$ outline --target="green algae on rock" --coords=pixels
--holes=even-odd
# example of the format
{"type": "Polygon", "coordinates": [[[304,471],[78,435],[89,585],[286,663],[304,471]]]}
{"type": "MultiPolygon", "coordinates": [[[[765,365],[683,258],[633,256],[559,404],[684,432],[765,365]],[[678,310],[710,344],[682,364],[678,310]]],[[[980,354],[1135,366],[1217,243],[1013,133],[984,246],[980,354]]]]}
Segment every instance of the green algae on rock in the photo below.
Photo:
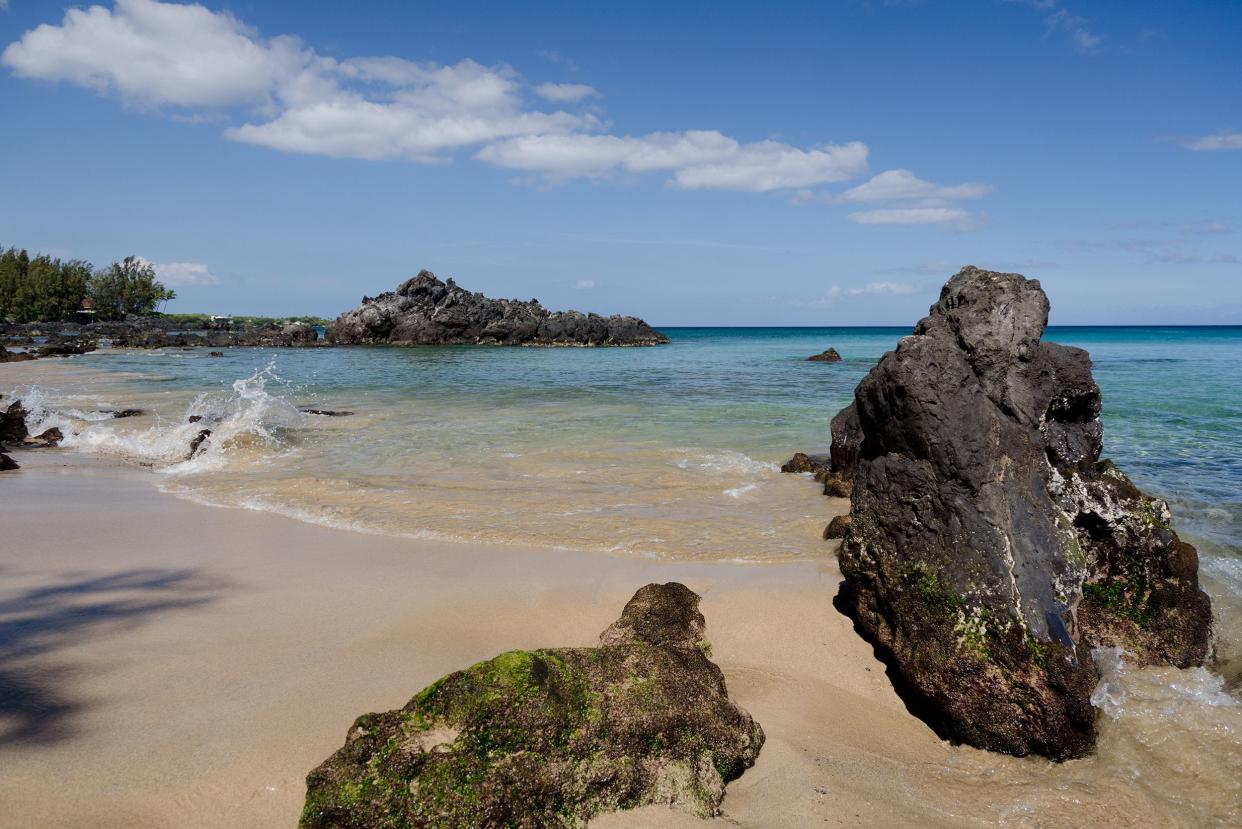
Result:
{"type": "Polygon", "coordinates": [[[508,652],[435,681],[399,710],[361,716],[350,728],[345,745],[307,777],[307,799],[300,824],[304,829],[335,827],[576,827],[602,812],[654,804],[670,804],[704,817],[717,814],[726,784],[753,764],[765,739],[760,725],[729,700],[723,674],[710,658],[698,596],[680,583],[645,585],[627,604],[620,619],[602,633],[598,648],[563,648],[508,652]]]}

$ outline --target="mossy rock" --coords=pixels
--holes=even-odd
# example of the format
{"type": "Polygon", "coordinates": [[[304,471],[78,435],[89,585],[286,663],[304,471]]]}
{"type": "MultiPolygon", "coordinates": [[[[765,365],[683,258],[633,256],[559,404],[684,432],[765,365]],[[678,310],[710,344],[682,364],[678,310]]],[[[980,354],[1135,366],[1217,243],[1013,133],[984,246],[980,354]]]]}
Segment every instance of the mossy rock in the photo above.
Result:
{"type": "Polygon", "coordinates": [[[436,681],[399,710],[362,716],[351,726],[345,745],[309,775],[301,827],[577,827],[601,812],[659,803],[673,805],[704,817],[717,814],[726,784],[753,764],[765,739],[759,724],[729,700],[722,672],[709,658],[698,596],[681,584],[646,585],[629,601],[620,619],[601,634],[601,647],[511,651],[436,681]]]}

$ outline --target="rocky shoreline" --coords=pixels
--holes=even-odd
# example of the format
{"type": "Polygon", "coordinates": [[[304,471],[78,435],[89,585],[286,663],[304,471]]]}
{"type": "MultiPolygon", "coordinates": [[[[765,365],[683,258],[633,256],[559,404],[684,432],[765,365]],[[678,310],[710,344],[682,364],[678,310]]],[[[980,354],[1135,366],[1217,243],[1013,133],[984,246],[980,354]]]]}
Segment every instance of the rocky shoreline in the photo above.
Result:
{"type": "Polygon", "coordinates": [[[447,344],[521,346],[651,346],[669,343],[668,338],[636,317],[615,315],[607,317],[575,311],[548,312],[537,300],[492,299],[460,287],[451,278],[443,282],[426,269],[394,290],[373,298],[365,296],[359,306],[339,316],[326,330],[326,339],[335,344],[442,345],[447,344]]]}
{"type": "Polygon", "coordinates": [[[146,349],[208,347],[313,347],[326,345],[315,327],[305,322],[275,322],[256,325],[224,322],[195,324],[155,317],[137,317],[124,321],[88,323],[61,322],[0,323],[0,363],[52,356],[70,356],[95,350],[105,344],[114,348],[141,348],[146,349]],[[3,346],[24,348],[25,351],[5,351],[3,346]]]}

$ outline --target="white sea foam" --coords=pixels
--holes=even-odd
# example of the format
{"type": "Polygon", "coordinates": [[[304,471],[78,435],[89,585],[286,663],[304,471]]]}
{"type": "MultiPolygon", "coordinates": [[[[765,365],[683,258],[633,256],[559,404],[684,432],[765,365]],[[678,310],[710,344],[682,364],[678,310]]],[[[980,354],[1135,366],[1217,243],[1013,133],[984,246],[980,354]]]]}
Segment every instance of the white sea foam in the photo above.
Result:
{"type": "Polygon", "coordinates": [[[165,474],[182,475],[220,469],[227,465],[232,452],[240,447],[281,447],[281,431],[300,425],[305,417],[289,402],[267,391],[268,383],[281,380],[274,372],[273,363],[247,377],[234,381],[231,394],[200,394],[188,407],[184,416],[170,423],[156,415],[154,423],[145,428],[131,428],[131,420],[116,421],[110,412],[57,405],[53,397],[37,386],[27,386],[14,391],[27,411],[26,425],[31,434],[38,434],[50,428],[59,428],[63,435],[61,446],[85,452],[115,456],[154,464],[165,474]],[[206,428],[211,432],[194,458],[187,459],[190,444],[206,428]]]}

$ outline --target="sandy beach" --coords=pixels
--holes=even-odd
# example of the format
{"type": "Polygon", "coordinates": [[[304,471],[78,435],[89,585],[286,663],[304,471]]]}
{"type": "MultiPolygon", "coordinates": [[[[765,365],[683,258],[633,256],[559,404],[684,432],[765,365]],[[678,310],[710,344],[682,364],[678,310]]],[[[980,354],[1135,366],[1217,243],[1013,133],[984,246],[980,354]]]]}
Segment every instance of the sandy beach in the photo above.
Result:
{"type": "MultiPolygon", "coordinates": [[[[1071,813],[1099,825],[1123,825],[1156,807],[1114,771],[1127,758],[1106,733],[1099,757],[1060,766],[951,747],[907,713],[870,649],[830,605],[840,579],[833,561],[770,565],[678,564],[542,550],[420,542],[322,528],[259,512],[202,506],[159,492],[143,472],[66,453],[22,452],[23,470],[5,475],[0,642],[4,695],[0,759],[0,825],[8,827],[216,827],[293,825],[302,806],[304,774],[338,747],[355,715],[395,707],[438,676],[508,649],[591,644],[636,588],[651,581],[681,581],[701,594],[710,637],[734,698],[762,723],[768,739],[756,765],[729,787],[721,822],[740,826],[810,826],[1051,825],[1071,813]]],[[[598,827],[696,826],[701,821],[666,808],[602,816],[598,827]]]]}

